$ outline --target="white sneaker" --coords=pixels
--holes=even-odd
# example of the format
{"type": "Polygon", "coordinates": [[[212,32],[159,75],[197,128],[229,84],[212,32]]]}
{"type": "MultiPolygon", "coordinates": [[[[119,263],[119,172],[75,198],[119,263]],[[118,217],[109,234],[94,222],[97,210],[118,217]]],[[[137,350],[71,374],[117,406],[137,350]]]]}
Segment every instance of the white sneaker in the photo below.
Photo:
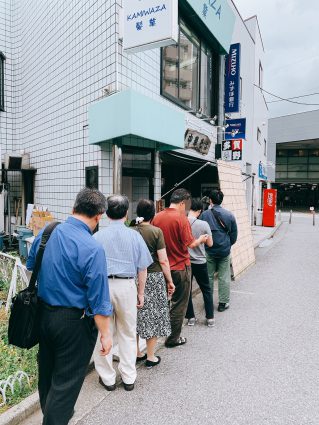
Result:
{"type": "Polygon", "coordinates": [[[190,326],[194,326],[196,322],[196,318],[190,318],[192,319],[188,319],[187,325],[190,326]]]}
{"type": "Polygon", "coordinates": [[[207,323],[206,321],[208,327],[214,327],[215,325],[215,319],[213,318],[211,319],[207,319],[207,323]]]}

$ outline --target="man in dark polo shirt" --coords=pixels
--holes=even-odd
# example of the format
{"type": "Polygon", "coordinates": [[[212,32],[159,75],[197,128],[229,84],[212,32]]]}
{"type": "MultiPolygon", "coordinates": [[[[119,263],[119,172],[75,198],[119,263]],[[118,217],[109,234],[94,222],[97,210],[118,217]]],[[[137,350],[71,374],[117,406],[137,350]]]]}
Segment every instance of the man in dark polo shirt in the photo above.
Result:
{"type": "Polygon", "coordinates": [[[187,248],[194,248],[206,242],[208,235],[201,235],[198,239],[194,239],[189,222],[186,216],[186,210],[190,208],[191,198],[190,193],[184,189],[177,189],[172,193],[170,201],[170,206],[156,215],[152,223],[155,226],[159,227],[163,232],[173,280],[175,287],[175,291],[172,297],[171,304],[170,316],[172,331],[171,335],[166,340],[165,347],[173,347],[185,344],[187,342],[186,338],[180,336],[183,322],[186,313],[191,285],[191,279],[190,256],[187,248]]]}

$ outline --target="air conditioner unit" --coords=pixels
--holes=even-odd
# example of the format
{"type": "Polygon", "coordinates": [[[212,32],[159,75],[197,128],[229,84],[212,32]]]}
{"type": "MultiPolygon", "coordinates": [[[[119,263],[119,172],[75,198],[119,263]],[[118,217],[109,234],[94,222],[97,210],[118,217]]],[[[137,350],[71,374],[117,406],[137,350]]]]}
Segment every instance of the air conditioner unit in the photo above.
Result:
{"type": "Polygon", "coordinates": [[[13,169],[17,170],[24,169],[29,169],[30,167],[30,155],[28,154],[21,154],[13,152],[9,153],[5,153],[4,157],[4,161],[5,169],[13,169]]]}

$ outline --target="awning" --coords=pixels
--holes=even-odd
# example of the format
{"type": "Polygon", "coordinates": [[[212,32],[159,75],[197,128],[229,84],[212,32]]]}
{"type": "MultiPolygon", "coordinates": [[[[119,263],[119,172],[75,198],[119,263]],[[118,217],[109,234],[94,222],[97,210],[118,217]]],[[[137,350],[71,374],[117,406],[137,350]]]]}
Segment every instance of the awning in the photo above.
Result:
{"type": "Polygon", "coordinates": [[[88,116],[89,118],[89,144],[95,144],[110,143],[131,146],[153,148],[159,150],[170,150],[184,147],[185,119],[184,113],[172,107],[166,102],[160,102],[132,90],[126,90],[121,92],[111,95],[89,106],[88,116]]]}

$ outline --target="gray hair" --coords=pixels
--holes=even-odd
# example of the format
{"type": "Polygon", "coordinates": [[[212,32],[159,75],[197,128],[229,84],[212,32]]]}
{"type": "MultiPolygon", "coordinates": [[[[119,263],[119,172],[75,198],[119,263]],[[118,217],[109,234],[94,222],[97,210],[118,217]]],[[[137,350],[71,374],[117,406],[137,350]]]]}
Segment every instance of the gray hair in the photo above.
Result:
{"type": "Polygon", "coordinates": [[[85,216],[91,218],[97,215],[103,214],[106,210],[106,198],[99,190],[95,189],[88,188],[84,188],[77,195],[73,209],[74,213],[85,216]]]}
{"type": "Polygon", "coordinates": [[[108,217],[114,220],[119,220],[125,217],[129,208],[129,202],[128,198],[124,195],[112,195],[107,198],[107,208],[106,213],[108,217]]]}

